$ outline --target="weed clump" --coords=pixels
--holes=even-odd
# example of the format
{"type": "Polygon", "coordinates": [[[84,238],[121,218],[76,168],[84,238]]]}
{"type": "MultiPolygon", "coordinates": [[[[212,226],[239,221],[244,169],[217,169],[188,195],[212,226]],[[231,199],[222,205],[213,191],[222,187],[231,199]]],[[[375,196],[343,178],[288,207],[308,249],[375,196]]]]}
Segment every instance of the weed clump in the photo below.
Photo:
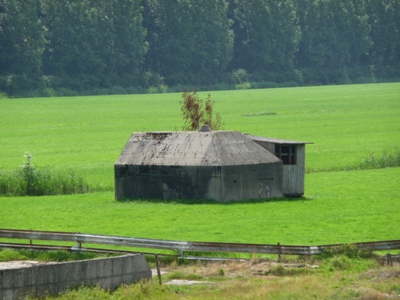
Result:
{"type": "Polygon", "coordinates": [[[347,244],[327,249],[318,256],[325,261],[329,271],[339,271],[362,270],[367,269],[374,265],[378,262],[379,257],[370,250],[366,250],[350,244],[347,244]]]}
{"type": "Polygon", "coordinates": [[[166,275],[166,278],[169,280],[201,280],[204,278],[201,275],[193,273],[187,273],[179,271],[175,271],[166,275]]]}
{"type": "Polygon", "coordinates": [[[294,268],[286,267],[281,264],[278,265],[270,269],[266,272],[265,271],[265,275],[271,275],[280,277],[289,276],[296,276],[306,274],[310,271],[304,268],[294,268]]]}
{"type": "Polygon", "coordinates": [[[349,165],[343,166],[334,166],[329,168],[321,169],[315,169],[311,170],[311,169],[306,170],[306,173],[323,172],[349,171],[354,170],[363,170],[378,169],[396,167],[400,166],[400,147],[394,147],[383,150],[380,154],[376,154],[372,153],[367,156],[364,160],[359,163],[354,163],[349,165]]]}
{"type": "Polygon", "coordinates": [[[339,256],[344,256],[351,259],[371,259],[376,258],[376,255],[370,250],[361,249],[355,245],[349,244],[344,244],[346,245],[341,245],[339,246],[326,249],[320,254],[320,257],[324,259],[329,258],[331,258],[339,256]]]}
{"type": "Polygon", "coordinates": [[[328,269],[332,271],[336,270],[340,270],[342,271],[346,270],[349,270],[351,266],[351,262],[349,258],[345,256],[336,256],[330,259],[329,260],[330,268],[328,269]]]}
{"type": "Polygon", "coordinates": [[[87,259],[91,259],[104,256],[95,253],[87,252],[69,252],[64,250],[46,251],[41,251],[22,249],[23,250],[6,249],[0,249],[0,262],[12,261],[17,260],[27,260],[50,261],[55,261],[59,262],[66,261],[71,261],[87,259]]]}
{"type": "Polygon", "coordinates": [[[397,147],[395,147],[391,150],[385,150],[379,155],[370,154],[360,165],[359,168],[362,169],[375,169],[389,167],[399,167],[400,165],[400,149],[397,147]]]}
{"type": "Polygon", "coordinates": [[[88,183],[82,177],[75,174],[73,170],[52,170],[48,168],[41,169],[37,169],[32,162],[32,155],[29,153],[25,153],[25,161],[21,168],[9,171],[0,170],[0,195],[11,196],[35,196],[50,195],[73,194],[88,193],[91,189],[88,183]]]}
{"type": "Polygon", "coordinates": [[[198,97],[198,96],[195,90],[192,94],[188,92],[183,92],[182,95],[181,110],[183,114],[183,118],[185,123],[182,130],[197,131],[201,125],[205,124],[209,126],[213,130],[219,130],[221,126],[221,116],[217,113],[213,119],[213,103],[209,94],[205,100],[198,97]]]}

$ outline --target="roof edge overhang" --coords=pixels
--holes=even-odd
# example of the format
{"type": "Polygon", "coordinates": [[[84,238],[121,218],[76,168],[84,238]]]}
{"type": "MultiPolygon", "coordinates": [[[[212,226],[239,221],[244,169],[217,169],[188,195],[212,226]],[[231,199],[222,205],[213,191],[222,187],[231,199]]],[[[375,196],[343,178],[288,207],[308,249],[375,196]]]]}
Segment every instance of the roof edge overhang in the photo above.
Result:
{"type": "Polygon", "coordinates": [[[244,134],[247,136],[253,140],[253,141],[274,143],[275,144],[288,144],[297,145],[314,144],[313,142],[295,141],[291,140],[287,140],[272,138],[267,137],[255,136],[248,134],[244,134]]]}
{"type": "Polygon", "coordinates": [[[264,165],[275,164],[282,164],[281,160],[278,159],[278,160],[270,162],[256,162],[252,163],[224,164],[211,164],[207,165],[203,164],[157,164],[159,163],[153,164],[147,164],[123,163],[118,161],[114,163],[114,166],[123,167],[127,166],[134,167],[165,167],[170,168],[185,167],[206,168],[226,168],[242,166],[261,165],[266,164],[264,165]]]}

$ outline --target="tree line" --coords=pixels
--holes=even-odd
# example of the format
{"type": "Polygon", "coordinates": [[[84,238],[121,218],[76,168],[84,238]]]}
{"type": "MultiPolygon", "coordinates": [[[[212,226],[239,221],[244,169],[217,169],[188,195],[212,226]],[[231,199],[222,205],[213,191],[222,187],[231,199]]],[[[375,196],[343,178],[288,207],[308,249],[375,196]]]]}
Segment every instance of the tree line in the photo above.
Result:
{"type": "Polygon", "coordinates": [[[182,86],[208,89],[266,87],[282,84],[288,85],[336,84],[356,82],[374,82],[400,79],[400,0],[202,0],[67,0],[63,1],[41,0],[0,0],[0,91],[9,95],[36,95],[102,93],[164,92],[170,90],[181,90],[182,86]]]}

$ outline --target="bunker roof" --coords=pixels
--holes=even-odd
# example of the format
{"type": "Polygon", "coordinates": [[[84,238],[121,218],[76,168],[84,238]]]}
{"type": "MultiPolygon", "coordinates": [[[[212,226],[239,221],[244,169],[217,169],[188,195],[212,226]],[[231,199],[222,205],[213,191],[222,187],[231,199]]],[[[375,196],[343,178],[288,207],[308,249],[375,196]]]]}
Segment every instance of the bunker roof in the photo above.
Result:
{"type": "Polygon", "coordinates": [[[212,131],[206,128],[202,128],[197,132],[190,131],[176,132],[149,132],[133,133],[128,141],[119,158],[115,165],[153,165],[176,166],[218,166],[241,165],[251,165],[263,163],[269,163],[280,162],[280,160],[267,150],[260,146],[248,136],[236,131],[212,131]]]}

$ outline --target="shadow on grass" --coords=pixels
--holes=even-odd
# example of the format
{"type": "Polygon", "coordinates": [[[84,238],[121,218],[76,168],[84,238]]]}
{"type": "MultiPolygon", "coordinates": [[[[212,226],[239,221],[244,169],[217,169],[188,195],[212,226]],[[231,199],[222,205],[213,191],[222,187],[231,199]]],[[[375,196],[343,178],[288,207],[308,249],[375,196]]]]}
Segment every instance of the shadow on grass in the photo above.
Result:
{"type": "Polygon", "coordinates": [[[271,198],[255,199],[243,200],[239,200],[227,202],[221,202],[211,199],[132,199],[116,200],[116,202],[120,202],[122,203],[126,202],[147,203],[153,203],[174,204],[197,205],[201,204],[214,205],[226,205],[249,204],[261,203],[278,202],[296,202],[300,201],[304,202],[313,200],[313,198],[309,198],[304,196],[300,197],[293,197],[271,198]]]}

